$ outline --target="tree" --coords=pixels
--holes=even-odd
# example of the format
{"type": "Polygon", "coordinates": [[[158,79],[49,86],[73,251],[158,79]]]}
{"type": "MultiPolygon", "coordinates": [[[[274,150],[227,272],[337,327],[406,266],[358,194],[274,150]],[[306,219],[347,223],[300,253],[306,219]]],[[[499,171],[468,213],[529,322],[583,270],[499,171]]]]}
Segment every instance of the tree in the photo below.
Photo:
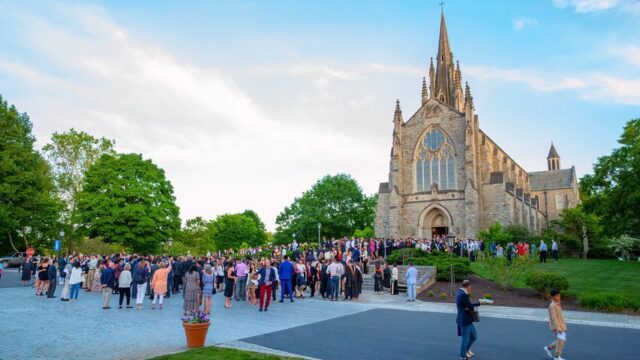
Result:
{"type": "Polygon", "coordinates": [[[76,217],[74,221],[78,224],[81,234],[92,237],[100,237],[107,242],[114,242],[130,250],[149,253],[159,250],[161,241],[165,241],[180,229],[179,210],[175,203],[172,184],[165,178],[164,171],[148,160],[144,160],[140,154],[104,154],[87,170],[81,191],[78,195],[76,217]]]}
{"type": "Polygon", "coordinates": [[[597,239],[601,231],[601,227],[597,215],[586,213],[581,206],[577,206],[576,208],[565,208],[558,219],[553,221],[553,224],[558,225],[563,230],[564,234],[572,237],[578,240],[582,245],[582,257],[586,259],[589,248],[589,243],[590,239],[597,239]]]}
{"type": "Polygon", "coordinates": [[[60,201],[55,195],[55,190],[48,165],[39,153],[34,150],[35,138],[32,134],[32,124],[27,114],[18,112],[14,106],[9,106],[0,95],[0,245],[0,250],[6,251],[12,248],[16,251],[20,248],[44,246],[50,247],[52,239],[56,237],[60,229],[59,221],[60,201]],[[19,244],[17,238],[22,240],[19,244]]]}
{"type": "Polygon", "coordinates": [[[506,245],[511,239],[511,235],[504,229],[500,223],[496,221],[496,222],[491,225],[486,229],[479,231],[479,238],[486,243],[493,243],[497,244],[506,245]]]}
{"type": "Polygon", "coordinates": [[[179,239],[185,246],[194,250],[196,255],[199,255],[215,249],[212,232],[210,228],[210,222],[200,217],[195,217],[197,218],[188,219],[178,236],[179,239]]]}
{"type": "Polygon", "coordinates": [[[267,243],[267,236],[266,227],[256,212],[249,209],[240,214],[243,215],[251,219],[255,222],[257,227],[259,231],[257,235],[256,239],[251,239],[250,242],[254,246],[263,245],[267,243]]]}
{"type": "Polygon", "coordinates": [[[256,246],[255,241],[258,239],[260,230],[253,219],[241,214],[225,214],[217,217],[215,221],[211,223],[211,227],[213,234],[213,239],[217,249],[219,250],[238,249],[247,246],[256,246]]]}
{"type": "Polygon", "coordinates": [[[632,254],[640,254],[640,238],[636,238],[625,235],[615,238],[609,239],[609,246],[615,253],[620,255],[620,258],[624,260],[628,260],[632,254]]]}
{"type": "Polygon", "coordinates": [[[580,182],[581,196],[585,212],[594,214],[600,218],[602,222],[608,224],[604,230],[605,235],[615,237],[625,234],[634,237],[640,237],[640,119],[634,119],[627,123],[619,140],[620,148],[614,149],[611,155],[600,157],[594,166],[594,173],[583,177],[580,182]]]}
{"type": "Polygon", "coordinates": [[[77,208],[78,195],[82,189],[82,184],[85,174],[89,168],[93,164],[104,154],[114,154],[114,141],[103,138],[96,138],[84,132],[72,129],[64,133],[54,133],[51,138],[51,142],[45,145],[42,150],[52,170],[53,176],[59,197],[64,201],[66,206],[62,213],[62,220],[65,224],[67,245],[69,250],[73,249],[72,240],[78,240],[75,233],[76,226],[73,222],[77,208]]]}
{"type": "Polygon", "coordinates": [[[276,243],[285,243],[290,242],[295,232],[297,238],[309,241],[317,239],[318,233],[318,223],[321,223],[321,236],[334,237],[350,236],[357,230],[373,226],[377,196],[367,197],[354,179],[346,174],[339,174],[334,176],[327,175],[321,179],[309,190],[303,193],[301,197],[297,198],[278,215],[276,221],[277,225],[275,239],[276,243]]]}

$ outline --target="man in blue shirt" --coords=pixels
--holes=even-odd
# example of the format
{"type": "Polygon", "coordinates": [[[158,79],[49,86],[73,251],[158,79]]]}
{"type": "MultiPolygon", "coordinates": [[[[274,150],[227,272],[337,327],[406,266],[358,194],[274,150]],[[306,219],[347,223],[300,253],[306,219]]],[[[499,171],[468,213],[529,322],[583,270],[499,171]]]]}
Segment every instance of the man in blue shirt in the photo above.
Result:
{"type": "Polygon", "coordinates": [[[282,303],[284,299],[285,291],[288,291],[289,297],[291,302],[294,302],[292,294],[292,288],[291,281],[294,270],[293,264],[288,260],[288,256],[284,255],[284,260],[279,266],[278,270],[280,282],[281,290],[281,298],[280,302],[282,303]]]}
{"type": "Polygon", "coordinates": [[[406,277],[407,297],[408,295],[407,301],[415,301],[416,295],[417,277],[418,273],[416,268],[414,268],[412,262],[408,262],[409,267],[406,272],[406,277]]]}

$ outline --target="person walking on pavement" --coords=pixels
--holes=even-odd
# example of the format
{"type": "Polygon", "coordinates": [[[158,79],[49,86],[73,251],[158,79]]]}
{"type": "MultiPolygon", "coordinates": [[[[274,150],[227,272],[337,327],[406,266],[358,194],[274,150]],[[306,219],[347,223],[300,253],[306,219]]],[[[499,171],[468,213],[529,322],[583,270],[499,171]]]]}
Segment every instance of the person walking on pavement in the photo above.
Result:
{"type": "Polygon", "coordinates": [[[110,309],[110,298],[112,294],[113,290],[115,286],[115,272],[110,264],[105,266],[101,273],[100,282],[102,287],[103,303],[102,309],[110,309]]]}
{"type": "Polygon", "coordinates": [[[474,321],[473,313],[475,308],[481,305],[480,303],[471,303],[469,296],[471,289],[471,285],[470,281],[465,279],[462,283],[462,287],[457,291],[456,298],[457,314],[456,321],[458,329],[458,336],[461,336],[461,342],[459,354],[459,360],[469,360],[474,354],[471,350],[472,345],[477,339],[477,333],[473,323],[474,321]]]}
{"type": "Polygon", "coordinates": [[[126,308],[133,308],[130,304],[131,296],[132,274],[131,273],[131,264],[128,263],[124,265],[124,270],[120,274],[118,285],[119,289],[118,294],[119,292],[119,308],[122,309],[123,300],[126,295],[126,308]]]}
{"type": "Polygon", "coordinates": [[[57,261],[54,257],[52,261],[49,265],[48,270],[49,284],[47,292],[47,298],[55,298],[55,293],[57,282],[57,271],[56,267],[57,261]]]}
{"type": "Polygon", "coordinates": [[[281,291],[281,297],[280,302],[283,303],[285,293],[288,292],[290,300],[290,302],[294,302],[293,297],[292,286],[291,282],[294,269],[293,264],[287,259],[289,259],[286,254],[283,259],[284,261],[280,264],[278,273],[279,272],[281,291]]]}
{"type": "Polygon", "coordinates": [[[406,277],[407,297],[407,301],[411,301],[411,302],[415,301],[416,295],[417,278],[418,272],[416,268],[414,267],[412,262],[408,262],[409,267],[406,272],[405,277],[406,277]]]}
{"type": "Polygon", "coordinates": [[[247,264],[245,259],[244,261],[240,261],[236,264],[235,269],[236,282],[235,283],[235,301],[241,301],[239,300],[245,301],[246,299],[247,270],[247,264]]]}
{"type": "Polygon", "coordinates": [[[554,333],[554,340],[550,345],[543,347],[548,356],[556,360],[565,360],[561,357],[565,344],[567,327],[562,313],[561,300],[561,295],[559,291],[555,289],[550,292],[551,298],[551,302],[548,309],[549,313],[549,323],[551,331],[554,333]]]}
{"type": "Polygon", "coordinates": [[[259,311],[267,311],[270,304],[272,293],[272,285],[276,280],[276,273],[275,269],[271,267],[271,263],[270,259],[265,259],[264,265],[259,271],[259,311]]]}

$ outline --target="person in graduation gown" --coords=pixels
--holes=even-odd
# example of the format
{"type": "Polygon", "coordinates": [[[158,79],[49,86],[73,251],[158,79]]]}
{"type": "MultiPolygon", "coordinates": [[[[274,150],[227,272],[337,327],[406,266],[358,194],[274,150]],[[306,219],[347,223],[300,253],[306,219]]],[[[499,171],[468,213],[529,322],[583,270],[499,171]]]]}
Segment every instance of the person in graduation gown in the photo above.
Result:
{"type": "Polygon", "coordinates": [[[354,295],[354,280],[353,265],[349,264],[344,266],[343,282],[344,294],[344,300],[352,300],[354,295]]]}
{"type": "Polygon", "coordinates": [[[322,260],[321,263],[321,270],[319,275],[320,281],[320,295],[321,293],[323,299],[327,297],[327,294],[329,290],[329,277],[327,274],[327,269],[328,267],[327,262],[330,260],[322,260]]]}
{"type": "Polygon", "coordinates": [[[363,276],[363,272],[362,271],[357,264],[353,264],[354,272],[354,296],[353,294],[354,299],[358,299],[360,294],[362,293],[363,276]]]}

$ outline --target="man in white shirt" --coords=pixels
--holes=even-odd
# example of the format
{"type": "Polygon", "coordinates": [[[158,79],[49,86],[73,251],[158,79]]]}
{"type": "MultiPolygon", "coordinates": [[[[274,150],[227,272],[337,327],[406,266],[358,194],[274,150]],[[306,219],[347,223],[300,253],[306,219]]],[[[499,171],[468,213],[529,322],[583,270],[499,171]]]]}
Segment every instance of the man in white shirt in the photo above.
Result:
{"type": "Polygon", "coordinates": [[[330,277],[330,292],[329,299],[333,301],[338,301],[338,293],[339,289],[340,279],[342,275],[342,269],[343,271],[342,265],[338,262],[337,258],[334,258],[332,263],[328,267],[326,272],[330,277]]]}

